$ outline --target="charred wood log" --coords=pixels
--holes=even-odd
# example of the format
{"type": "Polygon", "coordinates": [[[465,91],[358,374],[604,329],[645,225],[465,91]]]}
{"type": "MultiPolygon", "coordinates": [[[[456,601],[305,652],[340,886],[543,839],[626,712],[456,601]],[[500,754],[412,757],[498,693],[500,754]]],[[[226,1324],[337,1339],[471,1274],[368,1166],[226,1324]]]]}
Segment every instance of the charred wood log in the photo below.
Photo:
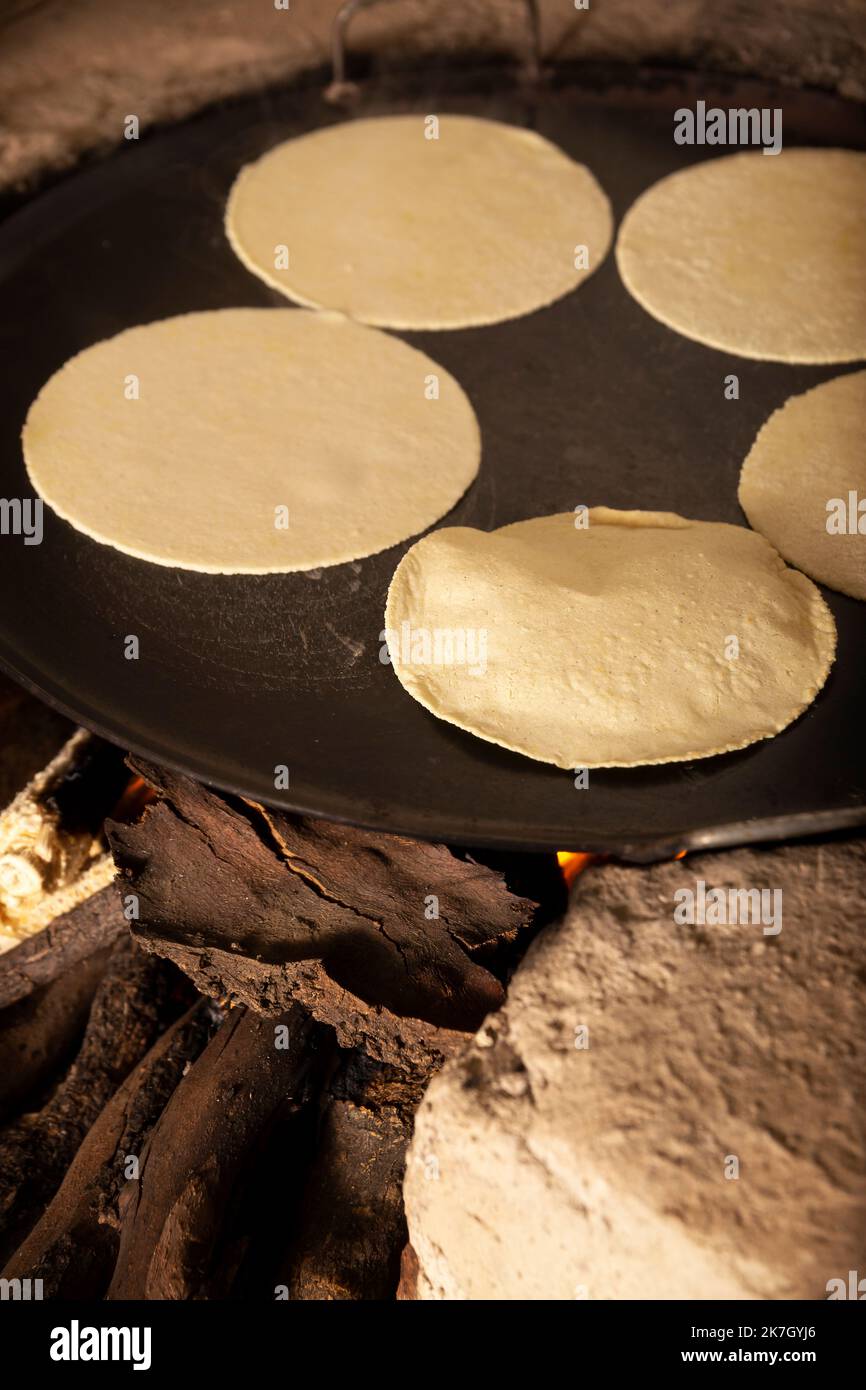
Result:
{"type": "Polygon", "coordinates": [[[406,1234],[402,1203],[402,1173],[416,1106],[434,1069],[503,998],[503,979],[521,933],[534,921],[537,903],[509,889],[500,873],[435,846],[299,818],[209,791],[180,776],[146,764],[135,767],[158,795],[135,824],[110,821],[107,829],[133,938],[147,954],[131,946],[115,885],[0,958],[0,1004],[9,1019],[53,990],[94,970],[84,1008],[101,976],[82,1049],[65,1079],[57,1082],[59,1047],[52,1040],[16,1101],[53,1081],[54,1090],[0,1136],[0,1231],[14,1250],[3,1276],[42,1279],[45,1298],[176,1299],[217,1298],[382,1299],[395,1297],[406,1234]],[[216,1007],[204,1001],[158,1037],[183,1004],[168,985],[172,968],[174,962],[204,995],[237,1003],[211,1038],[216,1007]]]}
{"type": "Polygon", "coordinates": [[[38,1223],[3,1271],[3,1277],[41,1279],[45,1299],[96,1299],[104,1297],[116,1265],[120,1239],[119,1207],[122,1195],[140,1181],[140,1162],[148,1137],[180,1081],[207,1044],[215,1025],[216,1013],[209,1001],[199,1001],[161,1037],[107,1104],[85,1138],[59,1190],[38,1223]]]}
{"type": "Polygon", "coordinates": [[[69,1062],[81,1037],[96,988],[105,970],[112,946],[126,929],[114,887],[107,887],[7,952],[0,954],[0,1123],[10,1118],[26,1106],[38,1103],[39,1096],[69,1062]]]}
{"type": "Polygon", "coordinates": [[[512,939],[530,923],[536,904],[509,892],[498,872],[454,856],[446,848],[296,817],[221,797],[179,775],[136,761],[135,766],[162,798],[135,825],[107,825],[114,857],[140,907],[133,931],[146,948],[167,956],[187,972],[201,991],[217,997],[227,995],[270,1017],[298,1002],[317,1020],[333,1027],[342,1048],[361,1047],[382,1063],[427,1068],[503,1001],[503,985],[480,959],[493,943],[512,939]]]}
{"type": "Polygon", "coordinates": [[[286,1122],[303,1111],[315,1093],[317,1042],[327,1037],[297,1006],[276,1020],[268,1020],[242,1009],[233,1010],[196,1064],[180,1084],[151,1133],[141,1163],[141,1182],[128,1187],[121,1200],[121,1239],[116,1269],[107,1298],[184,1300],[223,1296],[242,1260],[245,1247],[221,1239],[231,1207],[250,1175],[251,1158],[276,1130],[283,1132],[286,1122]]]}
{"type": "Polygon", "coordinates": [[[276,1277],[276,1295],[293,1300],[382,1300],[394,1298],[399,1277],[401,1253],[407,1237],[402,1195],[406,1150],[411,1136],[414,1113],[424,1089],[427,1077],[408,1078],[400,1069],[386,1067],[356,1052],[345,1058],[330,1083],[322,1113],[316,1153],[307,1178],[297,1231],[276,1277]]]}
{"type": "Polygon", "coordinates": [[[0,1262],[4,1261],[33,1226],[61,1182],[65,1172],[90,1127],[116,1089],[153,1044],[159,1035],[191,1002],[190,985],[168,963],[143,953],[126,934],[115,943],[107,968],[96,991],[80,1050],[67,1075],[41,1110],[23,1116],[0,1133],[0,1262]]]}
{"type": "MultiPolygon", "coordinates": [[[[83,1029],[86,1013],[107,958],[107,949],[124,927],[115,894],[107,890],[115,874],[102,833],[103,818],[114,809],[130,777],[118,750],[79,729],[56,746],[68,723],[48,714],[35,700],[0,683],[0,729],[11,728],[25,753],[26,786],[18,784],[10,804],[0,807],[0,1124],[25,1107],[41,1104],[45,1090],[67,1063],[83,1029]],[[53,756],[33,769],[33,756],[46,754],[46,742],[53,756]]],[[[20,760],[10,762],[5,749],[0,752],[0,769],[20,768],[20,760]]]]}

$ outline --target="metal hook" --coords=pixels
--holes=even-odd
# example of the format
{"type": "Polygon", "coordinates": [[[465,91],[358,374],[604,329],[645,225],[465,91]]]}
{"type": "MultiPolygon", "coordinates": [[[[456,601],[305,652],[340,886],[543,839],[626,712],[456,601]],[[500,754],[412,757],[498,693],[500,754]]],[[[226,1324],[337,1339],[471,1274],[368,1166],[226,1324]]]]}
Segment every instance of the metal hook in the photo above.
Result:
{"type": "MultiPolygon", "coordinates": [[[[357,85],[346,80],[346,49],[348,30],[356,14],[378,4],[381,0],[346,0],[335,16],[332,28],[332,80],[325,94],[328,100],[337,102],[357,95],[357,85]]],[[[527,75],[533,80],[537,79],[541,66],[541,30],[538,0],[524,0],[529,37],[529,51],[526,61],[527,75]]]]}

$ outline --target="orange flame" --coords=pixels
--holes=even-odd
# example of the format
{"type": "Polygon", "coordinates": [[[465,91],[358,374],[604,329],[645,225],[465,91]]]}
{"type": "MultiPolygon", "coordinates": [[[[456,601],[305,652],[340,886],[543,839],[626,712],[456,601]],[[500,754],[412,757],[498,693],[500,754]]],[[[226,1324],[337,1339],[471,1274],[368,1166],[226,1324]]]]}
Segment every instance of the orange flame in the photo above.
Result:
{"type": "Polygon", "coordinates": [[[593,855],[589,853],[558,851],[556,857],[566,883],[570,889],[576,879],[584,870],[592,859],[593,855]]]}
{"type": "Polygon", "coordinates": [[[144,808],[155,799],[156,794],[141,776],[133,776],[128,783],[112,813],[112,819],[128,822],[134,821],[144,808]]]}
{"type": "MultiPolygon", "coordinates": [[[[596,856],[590,853],[578,852],[556,851],[556,858],[564,879],[569,889],[596,856]]],[[[686,855],[688,851],[684,848],[673,857],[675,861],[682,860],[686,855]]]]}

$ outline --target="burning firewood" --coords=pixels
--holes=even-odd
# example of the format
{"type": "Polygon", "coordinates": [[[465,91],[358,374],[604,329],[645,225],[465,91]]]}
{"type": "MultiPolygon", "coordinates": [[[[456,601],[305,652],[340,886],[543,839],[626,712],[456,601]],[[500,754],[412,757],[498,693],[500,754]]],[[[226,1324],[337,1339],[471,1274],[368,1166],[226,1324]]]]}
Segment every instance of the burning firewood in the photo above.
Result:
{"type": "Polygon", "coordinates": [[[230,997],[271,1018],[299,1002],[315,1019],[334,1028],[341,1047],[361,1047],[376,1060],[400,1066],[427,1065],[449,1053],[462,1032],[472,1030],[503,1000],[503,985],[482,960],[499,942],[512,941],[531,920],[537,904],[508,891],[501,876],[482,865],[459,859],[443,847],[292,816],[221,797],[181,776],[147,764],[135,764],[161,797],[135,825],[107,824],[110,845],[139,911],[132,930],[143,946],[178,963],[204,994],[230,997]]]}
{"type": "Polygon", "coordinates": [[[106,1105],[88,1133],[52,1203],[3,1271],[3,1277],[42,1279],[44,1298],[103,1298],[115,1268],[120,1237],[119,1200],[131,1182],[137,1181],[133,1174],[151,1132],[177,1085],[205,1046],[214,1026],[214,1012],[211,1003],[200,1000],[159,1039],[106,1105]]]}
{"type": "Polygon", "coordinates": [[[125,933],[113,946],[109,963],[95,994],[82,1045],[67,1075],[40,1111],[25,1115],[0,1133],[0,1261],[4,1260],[29,1231],[62,1180],[68,1166],[88,1130],[124,1078],[189,1001],[191,992],[185,981],[167,963],[142,953],[125,933]]]}
{"type": "Polygon", "coordinates": [[[128,1186],[121,1199],[121,1238],[116,1271],[107,1295],[111,1299],[183,1299],[224,1296],[245,1253],[246,1240],[232,1231],[228,1212],[250,1172],[252,1154],[275,1131],[284,1130],[315,1096],[316,1040],[326,1034],[297,1006],[275,1020],[267,1020],[243,1009],[233,1010],[187,1077],[182,1081],[151,1133],[141,1164],[142,1181],[128,1186]]]}
{"type": "Polygon", "coordinates": [[[426,1084],[426,1076],[409,1077],[403,1072],[374,1062],[357,1052],[348,1055],[330,1082],[328,1099],[322,1113],[317,1151],[308,1175],[297,1232],[276,1275],[278,1296],[296,1300],[386,1299],[394,1296],[406,1232],[402,1188],[406,1149],[411,1136],[414,1113],[426,1084]]]}
{"type": "Polygon", "coordinates": [[[106,888],[55,920],[51,925],[0,956],[0,1123],[19,1112],[25,1106],[39,1104],[39,1095],[70,1060],[83,1031],[93,996],[107,964],[112,945],[126,929],[114,888],[106,888]]]}
{"type": "Polygon", "coordinates": [[[102,819],[114,808],[128,779],[119,753],[109,745],[79,729],[54,758],[22,789],[0,815],[0,951],[5,951],[88,898],[112,881],[114,869],[102,835],[102,819]]]}
{"type": "MultiPolygon", "coordinates": [[[[130,776],[120,751],[82,731],[76,732],[0,813],[0,1124],[25,1107],[40,1107],[40,1091],[61,1074],[81,1037],[93,995],[107,964],[110,948],[126,927],[116,893],[109,885],[115,872],[102,830],[105,817],[133,812],[129,791],[130,776]]],[[[42,708],[20,693],[26,711],[35,712],[36,735],[22,716],[15,725],[16,736],[32,758],[44,745],[42,708]]],[[[0,684],[0,726],[9,723],[8,706],[19,707],[0,684]]]]}
{"type": "Polygon", "coordinates": [[[507,959],[535,916],[536,902],[507,887],[501,873],[439,847],[303,819],[208,791],[181,776],[143,764],[133,779],[97,741],[81,736],[14,802],[17,829],[0,912],[17,942],[0,959],[0,1100],[11,1123],[0,1134],[0,1256],[4,1277],[42,1279],[45,1298],[380,1299],[394,1297],[405,1240],[401,1177],[416,1106],[434,1069],[502,998],[507,959]],[[122,876],[109,888],[102,824],[122,876]],[[173,1024],[194,986],[208,997],[173,1024]],[[32,872],[32,895],[18,891],[32,872]],[[274,1205],[275,1184],[286,1194],[274,1205]]]}

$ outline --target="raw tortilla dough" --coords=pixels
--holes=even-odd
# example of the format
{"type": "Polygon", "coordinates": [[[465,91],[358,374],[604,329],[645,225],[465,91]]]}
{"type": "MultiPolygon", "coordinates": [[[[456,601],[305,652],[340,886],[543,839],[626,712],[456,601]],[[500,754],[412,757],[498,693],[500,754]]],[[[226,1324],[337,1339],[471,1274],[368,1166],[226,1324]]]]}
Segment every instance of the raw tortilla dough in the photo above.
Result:
{"type": "Polygon", "coordinates": [[[50,379],[30,408],[23,434],[24,457],[32,483],[51,508],[85,534],[134,556],[165,565],[214,573],[262,573],[296,571],[332,565],[373,554],[424,530],[452,508],[477,474],[480,455],[480,433],[471,405],[455,380],[432,360],[398,340],[335,315],[288,309],[232,309],[189,314],[125,331],[78,354],[50,379]],[[439,399],[427,399],[425,383],[433,373],[439,380],[439,399]],[[125,384],[137,376],[139,399],[126,399],[125,384]]]}
{"type": "Polygon", "coordinates": [[[790,399],[763,425],[742,468],[738,498],[751,525],[771,542],[785,558],[814,578],[843,593],[866,601],[866,370],[836,378],[790,399]],[[861,526],[862,531],[828,532],[828,503],[842,502],[846,528],[861,526]],[[862,518],[858,504],[864,502],[862,518]]]}
{"type": "Polygon", "coordinates": [[[649,313],[684,336],[743,357],[798,363],[847,362],[866,356],[866,259],[863,242],[866,219],[866,154],[842,150],[785,149],[777,156],[748,152],[711,160],[666,177],[639,197],[622,221],[616,248],[617,265],[626,288],[649,313]]]}
{"type": "MultiPolygon", "coordinates": [[[[690,521],[673,514],[595,508],[585,529],[578,529],[570,512],[521,522],[488,534],[467,528],[441,529],[413,545],[397,568],[387,597],[386,628],[395,673],[408,692],[435,715],[488,741],[563,768],[631,766],[704,757],[742,747],[780,732],[812,702],[826,679],[835,651],[835,622],[817,587],[783,562],[766,540],[743,527],[690,521]],[[434,654],[436,629],[463,635],[465,652],[482,668],[469,634],[487,630],[487,672],[473,675],[467,664],[424,664],[413,658],[412,635],[426,630],[434,654]],[[725,649],[735,636],[740,656],[729,660],[725,649]]],[[[413,653],[425,655],[421,640],[413,653]]]]}
{"type": "Polygon", "coordinates": [[[545,306],[572,290],[601,264],[609,248],[613,227],[609,202],[591,173],[535,132],[490,121],[451,115],[439,117],[439,139],[425,139],[425,117],[415,115],[354,120],[283,143],[240,172],[229,197],[225,228],[236,254],[255,275],[300,304],[337,309],[367,324],[404,329],[453,329],[508,320],[545,306]],[[590,269],[575,269],[575,247],[586,245],[590,269]],[[289,269],[276,269],[277,247],[288,249],[289,269]]]}

